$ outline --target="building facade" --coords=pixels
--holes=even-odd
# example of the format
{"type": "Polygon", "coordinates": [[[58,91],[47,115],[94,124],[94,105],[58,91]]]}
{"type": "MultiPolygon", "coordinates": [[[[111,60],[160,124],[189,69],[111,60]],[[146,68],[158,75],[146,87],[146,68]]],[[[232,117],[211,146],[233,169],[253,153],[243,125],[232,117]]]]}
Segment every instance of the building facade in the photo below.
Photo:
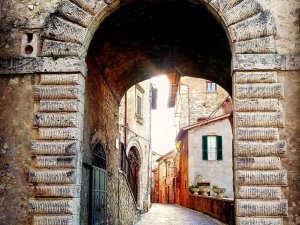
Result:
{"type": "Polygon", "coordinates": [[[126,174],[138,209],[143,213],[149,210],[151,201],[150,197],[151,187],[150,188],[151,182],[150,178],[151,172],[151,119],[152,97],[152,93],[153,89],[150,80],[146,80],[130,88],[121,100],[119,110],[119,128],[121,147],[121,167],[126,174]]]}
{"type": "MultiPolygon", "coordinates": [[[[198,182],[208,182],[211,186],[216,185],[221,188],[221,187],[226,189],[225,197],[234,198],[233,187],[233,166],[232,157],[233,153],[232,146],[232,128],[229,119],[230,115],[226,114],[212,119],[196,123],[181,129],[176,139],[177,143],[185,139],[183,137],[187,138],[188,142],[187,147],[187,155],[183,152],[180,159],[188,164],[183,166],[187,166],[187,170],[183,170],[188,174],[181,174],[188,180],[188,186],[197,185],[198,182]]],[[[187,193],[185,190],[183,193],[187,193]]],[[[212,191],[211,194],[213,196],[212,191]]]]}

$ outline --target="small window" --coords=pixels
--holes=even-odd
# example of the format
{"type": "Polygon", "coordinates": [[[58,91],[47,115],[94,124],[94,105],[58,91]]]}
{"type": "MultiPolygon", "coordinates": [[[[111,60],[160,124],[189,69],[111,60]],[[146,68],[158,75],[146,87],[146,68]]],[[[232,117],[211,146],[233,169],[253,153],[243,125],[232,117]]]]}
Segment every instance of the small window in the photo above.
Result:
{"type": "Polygon", "coordinates": [[[140,120],[143,116],[143,95],[144,91],[140,86],[136,86],[136,115],[140,120]]]}
{"type": "Polygon", "coordinates": [[[222,160],[222,136],[202,136],[202,159],[205,160],[222,160]]]}
{"type": "Polygon", "coordinates": [[[217,90],[217,84],[212,82],[207,82],[206,89],[207,92],[216,92],[217,90]]]}

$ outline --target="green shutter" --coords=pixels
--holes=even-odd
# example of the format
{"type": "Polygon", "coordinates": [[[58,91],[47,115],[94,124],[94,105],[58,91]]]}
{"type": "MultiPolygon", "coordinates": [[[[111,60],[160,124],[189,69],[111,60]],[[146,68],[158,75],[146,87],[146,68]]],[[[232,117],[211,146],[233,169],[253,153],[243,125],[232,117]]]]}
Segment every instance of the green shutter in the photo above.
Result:
{"type": "Polygon", "coordinates": [[[218,136],[216,137],[217,145],[217,160],[221,160],[223,159],[222,156],[222,136],[218,136]]]}
{"type": "Polygon", "coordinates": [[[208,160],[208,153],[207,140],[208,140],[207,136],[202,136],[202,159],[204,160],[208,160]]]}

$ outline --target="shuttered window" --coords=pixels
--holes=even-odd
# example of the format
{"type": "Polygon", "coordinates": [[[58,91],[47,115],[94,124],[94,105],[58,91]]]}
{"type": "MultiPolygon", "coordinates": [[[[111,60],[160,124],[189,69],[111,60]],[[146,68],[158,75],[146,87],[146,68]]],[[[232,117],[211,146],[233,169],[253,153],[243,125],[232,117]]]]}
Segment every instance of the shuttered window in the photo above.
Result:
{"type": "Polygon", "coordinates": [[[222,160],[223,156],[222,155],[222,136],[202,136],[202,159],[205,160],[222,160]]]}

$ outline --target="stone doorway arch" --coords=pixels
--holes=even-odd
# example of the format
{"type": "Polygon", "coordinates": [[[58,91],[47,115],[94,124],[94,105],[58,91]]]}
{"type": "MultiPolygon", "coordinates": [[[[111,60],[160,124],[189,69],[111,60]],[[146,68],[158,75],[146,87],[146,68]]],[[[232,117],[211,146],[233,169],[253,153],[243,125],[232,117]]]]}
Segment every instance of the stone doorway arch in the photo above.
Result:
{"type": "MultiPolygon", "coordinates": [[[[282,199],[282,192],[281,187],[287,185],[287,172],[282,169],[280,157],[284,156],[286,149],[285,141],[280,138],[278,129],[284,126],[284,117],[280,102],[283,98],[283,84],[279,82],[276,71],[281,68],[280,57],[276,53],[274,37],[276,36],[276,26],[271,14],[267,11],[256,0],[205,0],[201,1],[223,26],[227,34],[231,46],[232,56],[233,97],[235,104],[234,127],[235,171],[234,169],[236,202],[235,203],[237,224],[283,224],[282,217],[287,216],[287,200],[282,199]]],[[[35,164],[30,171],[30,182],[38,185],[30,203],[34,224],[53,224],[58,223],[77,224],[79,220],[76,207],[79,203],[79,197],[75,188],[80,188],[80,165],[80,146],[83,135],[83,98],[86,69],[85,58],[89,44],[95,31],[103,20],[120,6],[120,1],[108,1],[63,0],[54,13],[46,20],[43,30],[42,58],[37,65],[36,72],[41,73],[39,83],[34,88],[34,94],[39,106],[35,118],[35,124],[37,128],[37,137],[33,142],[32,149],[35,156],[35,164]],[[54,165],[49,169],[43,169],[44,163],[54,165]],[[69,197],[66,199],[55,200],[61,197],[69,197]],[[41,196],[37,193],[49,193],[41,196]],[[56,156],[63,153],[64,157],[56,156]]]]}

